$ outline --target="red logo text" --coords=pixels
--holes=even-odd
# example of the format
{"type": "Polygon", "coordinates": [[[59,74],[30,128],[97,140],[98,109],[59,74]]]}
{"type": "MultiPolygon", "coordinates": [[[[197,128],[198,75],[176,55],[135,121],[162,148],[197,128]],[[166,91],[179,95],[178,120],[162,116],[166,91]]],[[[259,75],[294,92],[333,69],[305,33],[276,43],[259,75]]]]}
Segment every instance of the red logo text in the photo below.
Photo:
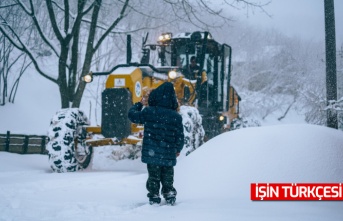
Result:
{"type": "Polygon", "coordinates": [[[263,200],[267,201],[274,200],[336,200],[343,200],[343,187],[341,183],[251,183],[251,200],[263,200]]]}

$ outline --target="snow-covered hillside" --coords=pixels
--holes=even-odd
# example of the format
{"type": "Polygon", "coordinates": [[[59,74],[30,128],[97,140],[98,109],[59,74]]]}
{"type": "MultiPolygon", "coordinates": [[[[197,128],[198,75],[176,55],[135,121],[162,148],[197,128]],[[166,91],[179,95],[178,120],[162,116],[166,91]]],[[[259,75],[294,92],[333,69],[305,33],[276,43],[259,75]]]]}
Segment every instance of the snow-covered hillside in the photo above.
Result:
{"type": "Polygon", "coordinates": [[[243,129],[225,133],[211,140],[188,156],[180,159],[175,169],[175,186],[178,191],[176,206],[166,206],[163,201],[161,206],[150,206],[146,197],[145,183],[147,178],[145,166],[139,160],[115,162],[111,157],[111,147],[96,149],[91,167],[84,171],[72,173],[51,173],[46,156],[38,155],[22,155],[0,152],[0,220],[24,220],[28,221],[45,220],[177,220],[275,220],[343,220],[342,202],[307,201],[299,202],[291,201],[255,202],[250,200],[250,183],[261,182],[342,182],[343,172],[343,132],[323,127],[307,125],[283,125],[243,129]]]}
{"type": "Polygon", "coordinates": [[[60,101],[60,97],[58,88],[56,84],[54,84],[40,76],[34,72],[28,72],[22,76],[21,83],[18,89],[16,99],[14,104],[10,103],[0,107],[0,133],[6,133],[6,131],[10,131],[11,133],[24,134],[29,134],[46,135],[52,117],[61,106],[60,101]]]}

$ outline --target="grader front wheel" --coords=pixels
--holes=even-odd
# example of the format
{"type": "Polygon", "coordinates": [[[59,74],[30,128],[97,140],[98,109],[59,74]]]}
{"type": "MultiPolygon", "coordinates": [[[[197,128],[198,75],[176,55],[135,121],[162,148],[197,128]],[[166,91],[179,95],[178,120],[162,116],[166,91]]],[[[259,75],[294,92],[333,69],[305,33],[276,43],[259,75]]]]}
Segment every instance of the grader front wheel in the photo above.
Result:
{"type": "Polygon", "coordinates": [[[92,152],[92,147],[86,145],[85,141],[86,139],[86,132],[81,126],[88,125],[88,121],[86,117],[83,112],[76,108],[71,108],[67,109],[63,109],[56,113],[56,115],[52,118],[48,132],[48,138],[49,140],[46,146],[48,153],[50,166],[54,172],[71,172],[86,168],[89,164],[91,160],[92,152]]]}

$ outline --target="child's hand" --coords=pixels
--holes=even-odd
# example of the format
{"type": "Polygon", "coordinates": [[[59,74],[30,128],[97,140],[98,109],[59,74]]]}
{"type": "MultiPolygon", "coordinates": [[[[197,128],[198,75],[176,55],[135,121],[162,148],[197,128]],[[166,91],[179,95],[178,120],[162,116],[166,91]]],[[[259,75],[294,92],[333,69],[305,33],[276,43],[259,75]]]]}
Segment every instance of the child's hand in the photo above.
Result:
{"type": "Polygon", "coordinates": [[[143,96],[140,102],[141,102],[143,106],[147,106],[148,104],[147,98],[144,96],[143,96]]]}
{"type": "Polygon", "coordinates": [[[148,106],[148,104],[149,96],[152,90],[150,88],[149,91],[148,89],[142,97],[141,101],[140,101],[143,105],[144,106],[148,106]]]}

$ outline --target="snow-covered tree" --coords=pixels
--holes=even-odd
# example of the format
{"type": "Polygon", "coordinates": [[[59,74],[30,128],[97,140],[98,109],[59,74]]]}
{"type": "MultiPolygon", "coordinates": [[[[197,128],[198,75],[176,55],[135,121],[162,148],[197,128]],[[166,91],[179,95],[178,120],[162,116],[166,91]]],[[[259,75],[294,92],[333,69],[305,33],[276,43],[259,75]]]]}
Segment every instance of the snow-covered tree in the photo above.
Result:
{"type": "Polygon", "coordinates": [[[240,111],[243,116],[253,118],[264,119],[272,115],[276,119],[281,120],[286,117],[290,110],[294,110],[306,115],[306,120],[311,123],[317,123],[322,124],[321,120],[312,118],[318,115],[318,104],[325,92],[325,79],[324,44],[321,42],[314,42],[308,41],[295,37],[288,37],[275,30],[258,30],[243,24],[230,29],[230,34],[231,46],[234,48],[233,53],[233,71],[232,82],[238,91],[242,99],[240,111]]]}
{"type": "MultiPolygon", "coordinates": [[[[4,105],[8,102],[14,102],[21,77],[32,62],[30,61],[24,53],[16,49],[11,43],[4,35],[0,34],[0,105],[4,105]]],[[[11,17],[11,14],[16,14],[17,16],[11,18],[13,23],[17,28],[18,32],[16,33],[21,34],[24,30],[19,25],[23,23],[20,19],[21,12],[16,9],[17,8],[13,8],[5,12],[1,16],[8,19],[11,17]]],[[[32,33],[29,32],[30,36],[32,33]]]]}
{"type": "Polygon", "coordinates": [[[84,0],[72,1],[66,0],[46,1],[34,0],[25,1],[19,0],[3,0],[0,4],[0,31],[16,48],[29,56],[38,73],[59,86],[62,108],[69,107],[79,107],[85,87],[82,77],[88,73],[94,63],[94,57],[105,43],[108,37],[117,38],[116,41],[106,46],[107,50],[103,52],[104,57],[119,56],[119,54],[106,54],[113,45],[120,44],[118,40],[119,35],[143,30],[147,30],[176,25],[186,22],[198,27],[205,28],[219,26],[231,19],[223,15],[222,10],[223,5],[234,7],[257,7],[262,8],[263,4],[252,1],[235,0],[230,2],[224,0],[216,5],[212,6],[211,2],[203,0],[199,1],[185,0],[162,0],[158,1],[150,0],[143,1],[139,0],[120,0],[116,1],[104,0],[84,0]],[[18,15],[13,13],[11,18],[2,17],[3,11],[13,10],[18,7],[21,11],[21,21],[17,26],[27,31],[19,35],[16,25],[12,22],[18,15]],[[36,35],[36,39],[26,33],[32,30],[36,35]],[[58,63],[52,68],[50,63],[58,63]]]}

